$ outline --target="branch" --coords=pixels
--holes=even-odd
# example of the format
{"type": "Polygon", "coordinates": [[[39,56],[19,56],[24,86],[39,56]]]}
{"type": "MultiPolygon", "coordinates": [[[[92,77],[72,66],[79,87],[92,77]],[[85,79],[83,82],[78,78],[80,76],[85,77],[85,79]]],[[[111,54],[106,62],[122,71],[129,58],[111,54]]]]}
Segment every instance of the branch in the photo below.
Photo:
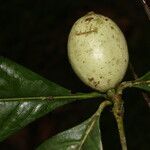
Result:
{"type": "Polygon", "coordinates": [[[141,0],[142,3],[144,8],[149,20],[150,20],[150,9],[147,3],[146,4],[146,0],[141,0]]]}
{"type": "MultiPolygon", "coordinates": [[[[142,95],[147,103],[150,109],[150,99],[149,95],[143,92],[142,91],[142,95]]],[[[130,68],[132,73],[134,77],[134,79],[138,79],[138,77],[134,70],[134,68],[132,64],[130,62],[130,68]]]]}
{"type": "Polygon", "coordinates": [[[119,135],[121,144],[122,150],[127,150],[127,145],[125,133],[124,126],[124,121],[123,123],[124,115],[124,107],[123,105],[124,101],[122,100],[122,96],[119,92],[119,94],[112,90],[109,90],[107,94],[108,94],[108,97],[111,98],[109,99],[113,101],[113,110],[112,108],[113,114],[114,116],[117,124],[119,135]]]}

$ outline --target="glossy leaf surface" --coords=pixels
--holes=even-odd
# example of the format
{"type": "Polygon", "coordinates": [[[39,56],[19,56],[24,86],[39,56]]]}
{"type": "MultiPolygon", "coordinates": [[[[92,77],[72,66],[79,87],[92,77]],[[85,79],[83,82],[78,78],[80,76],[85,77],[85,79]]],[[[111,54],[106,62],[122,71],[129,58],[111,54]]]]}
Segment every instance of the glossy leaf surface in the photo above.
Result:
{"type": "Polygon", "coordinates": [[[103,149],[102,144],[100,131],[99,126],[99,119],[103,110],[106,106],[112,105],[113,104],[109,101],[103,101],[100,105],[96,112],[92,115],[93,116],[82,123],[72,128],[60,133],[53,137],[48,140],[42,144],[36,149],[38,150],[101,150],[103,149]]]}
{"type": "Polygon", "coordinates": [[[0,57],[0,141],[4,140],[5,139],[10,135],[22,128],[36,119],[42,116],[58,107],[73,101],[73,100],[68,101],[68,100],[47,100],[40,101],[33,98],[33,100],[31,101],[26,101],[26,97],[51,96],[55,96],[70,95],[70,91],[52,82],[51,82],[27,69],[7,59],[2,57],[0,57]],[[16,101],[8,101],[10,100],[4,101],[2,100],[7,98],[23,98],[21,100],[17,99],[16,101]]]}
{"type": "Polygon", "coordinates": [[[99,123],[99,119],[97,116],[93,116],[84,122],[79,125],[74,127],[59,134],[51,138],[38,147],[37,150],[102,150],[102,145],[100,136],[99,123]]]}

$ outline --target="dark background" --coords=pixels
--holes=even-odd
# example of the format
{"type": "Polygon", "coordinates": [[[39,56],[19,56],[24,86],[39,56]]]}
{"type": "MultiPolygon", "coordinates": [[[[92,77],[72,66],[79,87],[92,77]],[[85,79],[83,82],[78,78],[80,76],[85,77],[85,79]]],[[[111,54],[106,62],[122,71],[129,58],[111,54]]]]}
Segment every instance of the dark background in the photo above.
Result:
{"type": "MultiPolygon", "coordinates": [[[[113,19],[119,26],[124,33],[128,43],[130,58],[130,60],[134,67],[136,73],[140,76],[149,71],[150,69],[150,22],[147,17],[140,1],[141,0],[69,0],[19,0],[0,0],[0,55],[11,59],[20,64],[65,87],[72,90],[72,92],[87,92],[92,90],[85,86],[76,76],[72,70],[67,57],[67,40],[69,32],[74,22],[80,17],[91,11],[105,15],[113,19]]],[[[84,102],[76,102],[58,109],[28,126],[0,144],[0,150],[33,150],[38,145],[46,139],[65,129],[67,129],[81,122],[92,115],[95,111],[99,103],[97,99],[92,101],[84,102]]],[[[125,128],[127,136],[127,141],[129,150],[150,150],[150,112],[147,104],[138,90],[131,89],[126,91],[124,95],[125,103],[125,128]]],[[[101,121],[102,137],[104,146],[104,150],[121,150],[115,123],[109,108],[103,115],[101,121]]],[[[129,68],[125,80],[132,80],[133,77],[129,68]]]]}

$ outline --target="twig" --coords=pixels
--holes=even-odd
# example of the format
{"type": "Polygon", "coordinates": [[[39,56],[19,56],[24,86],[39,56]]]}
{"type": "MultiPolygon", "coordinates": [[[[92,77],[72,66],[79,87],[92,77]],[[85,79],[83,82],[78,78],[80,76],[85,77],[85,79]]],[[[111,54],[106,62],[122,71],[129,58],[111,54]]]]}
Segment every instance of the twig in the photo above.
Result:
{"type": "Polygon", "coordinates": [[[150,20],[150,9],[148,5],[145,0],[141,0],[142,3],[144,8],[149,20],[150,20]]]}
{"type": "MultiPolygon", "coordinates": [[[[147,94],[143,92],[142,91],[142,95],[147,103],[150,109],[150,97],[147,95],[149,94],[147,94]]],[[[132,73],[134,77],[134,79],[137,79],[138,77],[134,70],[134,68],[132,64],[130,62],[130,68],[132,73]]]]}
{"type": "Polygon", "coordinates": [[[117,93],[114,93],[114,92],[110,90],[109,92],[108,90],[108,95],[110,98],[111,99],[112,99],[114,105],[113,108],[113,114],[115,118],[118,128],[119,135],[121,144],[122,150],[127,150],[127,145],[125,133],[124,128],[124,124],[123,120],[124,116],[124,110],[122,97],[120,96],[123,96],[117,93]]]}

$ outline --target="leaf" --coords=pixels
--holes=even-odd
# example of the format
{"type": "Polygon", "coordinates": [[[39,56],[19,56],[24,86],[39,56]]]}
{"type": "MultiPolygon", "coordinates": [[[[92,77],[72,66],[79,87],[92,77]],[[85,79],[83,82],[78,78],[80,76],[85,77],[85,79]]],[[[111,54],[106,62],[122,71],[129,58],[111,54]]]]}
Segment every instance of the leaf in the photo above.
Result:
{"type": "Polygon", "coordinates": [[[7,59],[2,57],[0,57],[0,140],[1,141],[5,139],[10,135],[22,128],[36,119],[55,109],[56,108],[68,103],[72,102],[74,99],[70,100],[71,101],[65,100],[46,100],[40,101],[33,98],[33,100],[31,101],[26,101],[26,97],[48,96],[54,96],[56,95],[61,96],[66,95],[70,95],[70,91],[52,82],[51,82],[27,69],[7,59]],[[16,101],[5,101],[1,101],[5,98],[17,98],[15,97],[24,99],[24,101],[20,100],[16,101]]]}
{"type": "Polygon", "coordinates": [[[101,136],[99,126],[99,120],[101,113],[106,106],[111,105],[111,102],[107,101],[105,101],[101,103],[100,106],[94,115],[90,118],[79,125],[76,126],[70,129],[60,133],[53,137],[49,139],[42,144],[36,149],[38,150],[101,150],[103,149],[102,146],[101,136]]]}
{"type": "Polygon", "coordinates": [[[139,88],[144,90],[150,92],[150,72],[147,73],[143,76],[135,81],[132,86],[133,87],[139,88]]]}
{"type": "Polygon", "coordinates": [[[145,74],[145,75],[138,79],[141,80],[150,80],[150,70],[149,72],[145,74]]]}
{"type": "Polygon", "coordinates": [[[93,117],[92,117],[81,124],[75,127],[61,133],[48,140],[41,145],[37,150],[79,150],[83,149],[88,150],[100,150],[101,144],[99,125],[99,122],[97,118],[95,121],[93,117]]]}

